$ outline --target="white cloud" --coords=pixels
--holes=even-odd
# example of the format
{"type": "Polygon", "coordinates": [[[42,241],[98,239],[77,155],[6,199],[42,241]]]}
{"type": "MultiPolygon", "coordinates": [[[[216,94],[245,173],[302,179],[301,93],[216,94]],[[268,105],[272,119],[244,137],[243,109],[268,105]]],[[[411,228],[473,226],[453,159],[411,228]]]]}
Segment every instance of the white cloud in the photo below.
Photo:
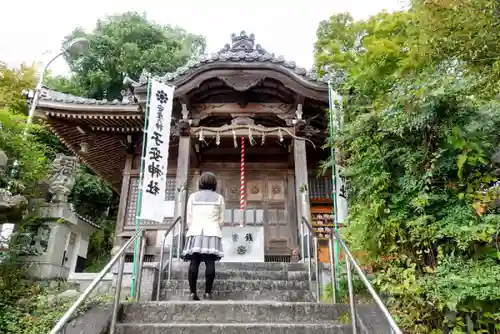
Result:
{"type": "MultiPolygon", "coordinates": [[[[63,38],[78,25],[90,30],[98,19],[110,14],[126,11],[145,12],[149,18],[159,23],[178,25],[192,32],[203,34],[207,39],[209,52],[216,51],[229,41],[231,33],[243,30],[256,35],[256,41],[269,51],[281,55],[303,67],[312,67],[312,52],[318,22],[335,13],[349,11],[355,18],[363,18],[383,10],[394,10],[402,7],[403,0],[299,0],[295,1],[273,0],[254,0],[246,2],[223,0],[210,1],[202,0],[187,0],[183,1],[161,0],[91,0],[72,2],[57,0],[47,0],[43,1],[29,0],[26,7],[5,7],[0,26],[0,59],[14,66],[24,62],[40,62],[50,57],[50,51],[57,51],[63,38]]],[[[59,74],[67,73],[67,65],[60,59],[50,66],[52,71],[59,74]]]]}

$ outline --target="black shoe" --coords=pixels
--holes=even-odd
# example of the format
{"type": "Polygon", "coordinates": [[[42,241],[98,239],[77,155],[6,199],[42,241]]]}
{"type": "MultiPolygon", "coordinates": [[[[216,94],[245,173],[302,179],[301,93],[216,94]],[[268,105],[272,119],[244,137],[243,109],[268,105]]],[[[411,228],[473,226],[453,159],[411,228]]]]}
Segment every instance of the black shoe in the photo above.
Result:
{"type": "Polygon", "coordinates": [[[198,294],[192,293],[190,295],[190,300],[193,301],[198,301],[200,300],[198,296],[196,295],[198,294]]]}
{"type": "Polygon", "coordinates": [[[205,293],[204,295],[204,299],[207,300],[212,300],[212,294],[210,293],[205,293]]]}

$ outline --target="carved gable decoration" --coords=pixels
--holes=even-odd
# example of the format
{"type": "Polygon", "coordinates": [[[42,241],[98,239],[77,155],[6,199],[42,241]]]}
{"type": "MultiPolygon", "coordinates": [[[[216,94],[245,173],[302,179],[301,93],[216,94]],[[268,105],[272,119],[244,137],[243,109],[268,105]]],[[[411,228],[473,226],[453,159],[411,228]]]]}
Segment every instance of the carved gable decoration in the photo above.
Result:
{"type": "Polygon", "coordinates": [[[245,91],[259,84],[265,77],[254,75],[240,75],[236,74],[229,76],[223,76],[219,77],[226,85],[232,88],[237,91],[245,91]]]}

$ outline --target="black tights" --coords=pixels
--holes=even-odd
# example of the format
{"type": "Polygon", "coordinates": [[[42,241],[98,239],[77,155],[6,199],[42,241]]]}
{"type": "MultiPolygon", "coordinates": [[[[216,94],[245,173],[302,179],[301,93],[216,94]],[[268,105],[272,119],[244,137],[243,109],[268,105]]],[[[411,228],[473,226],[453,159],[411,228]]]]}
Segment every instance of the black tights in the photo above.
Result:
{"type": "Polygon", "coordinates": [[[206,269],[205,293],[211,294],[214,281],[215,277],[215,262],[216,258],[215,255],[201,254],[194,253],[192,256],[188,272],[188,276],[190,291],[193,295],[197,293],[197,283],[199,267],[202,261],[205,263],[206,269]]]}

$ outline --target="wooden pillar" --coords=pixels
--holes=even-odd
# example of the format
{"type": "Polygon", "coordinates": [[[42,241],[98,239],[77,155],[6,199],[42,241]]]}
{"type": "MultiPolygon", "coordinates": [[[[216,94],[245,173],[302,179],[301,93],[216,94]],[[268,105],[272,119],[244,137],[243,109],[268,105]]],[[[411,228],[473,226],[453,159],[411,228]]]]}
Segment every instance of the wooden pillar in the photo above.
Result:
{"type": "MultiPolygon", "coordinates": [[[[200,169],[198,168],[196,168],[193,173],[193,176],[191,182],[191,187],[192,193],[193,193],[199,190],[200,171],[200,169]]],[[[220,182],[219,179],[218,182],[220,182]]]]}
{"type": "Polygon", "coordinates": [[[294,174],[295,174],[294,170],[287,170],[287,195],[288,221],[290,225],[291,232],[292,238],[291,247],[296,249],[299,236],[297,214],[297,210],[296,189],[295,178],[294,174]]]}
{"type": "Polygon", "coordinates": [[[187,186],[189,172],[189,168],[191,147],[191,136],[181,136],[179,139],[179,144],[177,161],[176,182],[176,190],[179,189],[184,188],[185,190],[180,198],[177,196],[179,203],[176,204],[174,214],[174,218],[181,215],[182,227],[183,232],[185,228],[185,219],[187,195],[187,186]]]}
{"type": "Polygon", "coordinates": [[[293,146],[294,150],[295,170],[295,189],[297,209],[297,221],[300,221],[302,216],[306,217],[306,219],[310,220],[310,208],[309,189],[305,192],[300,192],[304,187],[308,187],[308,172],[307,168],[306,145],[305,141],[303,140],[294,139],[293,146]]]}
{"type": "Polygon", "coordinates": [[[125,165],[123,170],[122,183],[118,213],[117,214],[117,221],[115,229],[115,246],[120,245],[121,239],[119,235],[123,232],[126,218],[126,212],[129,200],[130,184],[131,173],[133,165],[133,154],[127,154],[126,157],[125,165]]]}

